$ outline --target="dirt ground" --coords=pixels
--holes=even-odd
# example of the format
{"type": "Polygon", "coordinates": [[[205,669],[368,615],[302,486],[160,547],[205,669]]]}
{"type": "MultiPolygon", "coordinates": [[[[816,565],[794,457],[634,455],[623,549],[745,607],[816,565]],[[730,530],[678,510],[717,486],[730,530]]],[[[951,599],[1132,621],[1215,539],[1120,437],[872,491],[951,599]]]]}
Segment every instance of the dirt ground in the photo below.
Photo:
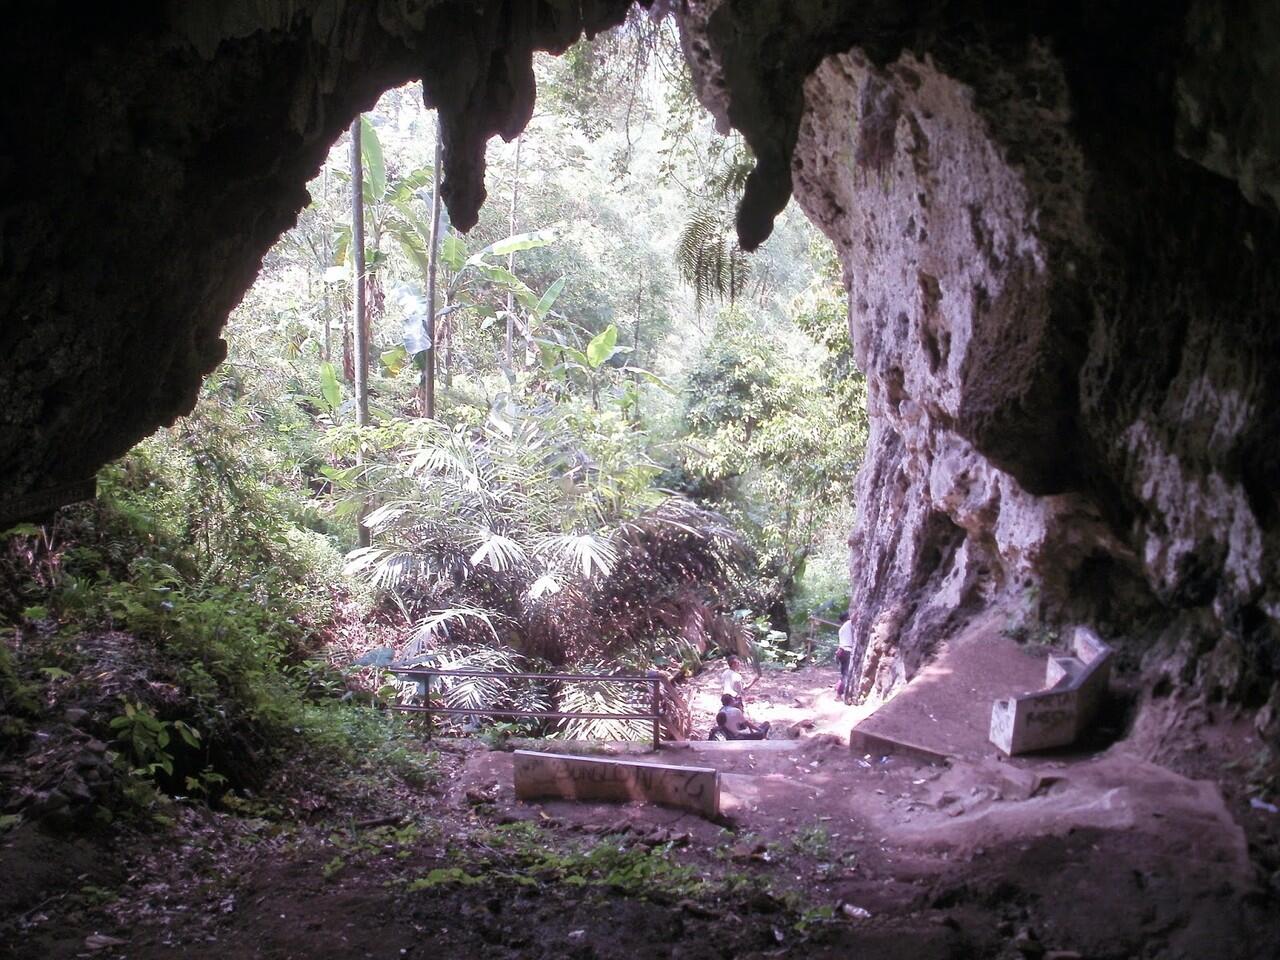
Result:
{"type": "MultiPolygon", "coordinates": [[[[1274,838],[1277,815],[1224,799],[1216,784],[1135,759],[1118,746],[1098,756],[924,767],[896,759],[853,755],[840,737],[850,712],[831,695],[829,670],[767,673],[753,692],[752,714],[783,727],[814,717],[796,740],[664,747],[662,761],[721,770],[723,816],[717,822],[655,806],[516,801],[511,786],[511,755],[471,740],[437,744],[439,780],[424,791],[386,790],[362,780],[317,792],[300,768],[292,801],[234,816],[194,806],[177,807],[168,826],[118,827],[74,840],[23,825],[0,841],[0,956],[23,958],[124,957],[400,958],[859,957],[1256,958],[1280,956],[1276,894],[1256,856],[1274,838]]],[[[693,700],[712,688],[713,676],[701,679],[693,700]]]]}
{"type": "MultiPolygon", "coordinates": [[[[770,739],[789,739],[793,737],[829,734],[846,739],[851,728],[874,707],[846,705],[836,697],[834,689],[838,676],[835,665],[823,667],[809,666],[799,670],[764,669],[758,679],[747,670],[746,706],[748,717],[754,721],[768,720],[771,725],[770,739]]],[[[693,737],[704,738],[715,725],[715,716],[721,705],[722,669],[712,668],[695,677],[684,690],[693,719],[693,737]]]]}

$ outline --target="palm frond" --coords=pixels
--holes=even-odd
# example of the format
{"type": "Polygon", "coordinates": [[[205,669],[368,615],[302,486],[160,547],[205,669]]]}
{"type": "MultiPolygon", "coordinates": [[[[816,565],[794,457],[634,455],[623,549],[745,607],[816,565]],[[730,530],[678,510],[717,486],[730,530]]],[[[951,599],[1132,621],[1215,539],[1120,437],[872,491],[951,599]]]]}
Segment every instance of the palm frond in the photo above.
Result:
{"type": "Polygon", "coordinates": [[[567,564],[585,580],[590,580],[595,576],[608,577],[618,561],[617,549],[608,537],[590,534],[562,534],[544,538],[534,547],[537,553],[567,564]]]}
{"type": "MultiPolygon", "coordinates": [[[[627,684],[607,682],[574,682],[563,684],[558,695],[558,709],[563,712],[612,713],[637,713],[649,711],[651,704],[648,684],[627,684]]],[[[567,739],[582,740],[643,740],[652,735],[652,725],[647,720],[605,719],[565,719],[558,721],[558,732],[567,739]]],[[[575,669],[585,673],[606,674],[611,671],[603,664],[596,661],[576,664],[575,669]]]]}
{"type": "MultiPolygon", "coordinates": [[[[494,676],[436,676],[431,678],[431,694],[434,703],[456,709],[476,711],[474,715],[446,718],[443,725],[447,727],[468,727],[491,715],[486,710],[548,711],[552,703],[549,681],[518,679],[501,675],[538,670],[541,665],[508,648],[463,644],[440,649],[429,655],[418,658],[416,663],[446,670],[469,670],[498,674],[494,676]]],[[[421,693],[415,681],[410,692],[420,697],[421,693]]]]}
{"type": "Polygon", "coordinates": [[[694,290],[696,306],[700,309],[712,299],[727,299],[731,304],[748,282],[750,270],[747,254],[738,246],[733,226],[716,207],[707,206],[694,211],[681,229],[675,253],[676,265],[682,280],[694,290]]]}
{"type": "Polygon", "coordinates": [[[412,639],[421,644],[449,640],[449,629],[451,624],[462,626],[468,622],[477,620],[487,627],[496,642],[500,639],[493,621],[503,619],[503,615],[495,611],[474,607],[455,607],[447,609],[435,611],[424,617],[416,624],[412,639]]]}
{"type": "Polygon", "coordinates": [[[496,572],[508,571],[527,562],[528,558],[524,548],[516,540],[483,528],[478,535],[479,545],[469,559],[473,567],[487,565],[496,572]]]}

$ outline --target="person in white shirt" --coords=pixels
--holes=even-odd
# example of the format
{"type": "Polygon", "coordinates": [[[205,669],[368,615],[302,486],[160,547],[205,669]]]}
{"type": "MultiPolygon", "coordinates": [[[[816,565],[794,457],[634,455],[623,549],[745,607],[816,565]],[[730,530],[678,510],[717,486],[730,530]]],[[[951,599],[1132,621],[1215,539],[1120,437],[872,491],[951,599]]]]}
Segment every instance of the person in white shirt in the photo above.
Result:
{"type": "Polygon", "coordinates": [[[730,655],[726,660],[725,670],[722,679],[722,695],[731,697],[735,706],[740,709],[744,706],[743,695],[745,690],[743,677],[740,671],[740,661],[736,656],[730,655]]]}
{"type": "Polygon", "coordinates": [[[740,706],[735,705],[733,696],[726,693],[721,696],[722,707],[717,716],[717,724],[725,738],[729,740],[767,740],[770,725],[768,721],[756,724],[747,719],[740,706]]]}
{"type": "Polygon", "coordinates": [[[839,680],[836,686],[836,697],[842,697],[852,682],[850,675],[854,645],[853,629],[847,613],[841,613],[838,635],[838,645],[836,651],[836,659],[840,674],[839,680]]]}

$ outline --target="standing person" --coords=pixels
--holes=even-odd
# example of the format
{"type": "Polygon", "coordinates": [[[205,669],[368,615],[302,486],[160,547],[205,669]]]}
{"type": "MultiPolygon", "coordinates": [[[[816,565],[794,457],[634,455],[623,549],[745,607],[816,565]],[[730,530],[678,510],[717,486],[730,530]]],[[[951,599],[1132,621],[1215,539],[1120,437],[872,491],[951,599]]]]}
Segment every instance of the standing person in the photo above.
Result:
{"type": "Polygon", "coordinates": [[[743,676],[740,671],[741,664],[739,658],[735,655],[729,655],[726,659],[725,668],[722,680],[722,696],[727,696],[731,698],[734,706],[741,710],[744,705],[743,695],[745,689],[743,676]]]}
{"type": "Polygon", "coordinates": [[[840,675],[836,688],[836,697],[843,697],[852,683],[850,676],[854,646],[854,640],[852,627],[848,612],[844,611],[840,617],[840,625],[838,633],[838,645],[836,651],[836,660],[840,675]]]}

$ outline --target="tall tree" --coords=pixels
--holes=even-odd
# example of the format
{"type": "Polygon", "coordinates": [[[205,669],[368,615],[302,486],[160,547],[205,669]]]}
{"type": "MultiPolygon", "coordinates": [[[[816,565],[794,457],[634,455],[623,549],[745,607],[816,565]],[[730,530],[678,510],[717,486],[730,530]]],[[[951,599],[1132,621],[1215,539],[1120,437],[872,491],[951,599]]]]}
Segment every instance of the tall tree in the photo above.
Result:
{"type": "Polygon", "coordinates": [[[442,146],[441,129],[437,113],[434,159],[434,174],[431,210],[427,288],[427,306],[424,320],[427,348],[422,377],[422,416],[433,420],[435,416],[436,329],[437,278],[438,272],[442,170],[442,146]]]}
{"type": "MultiPolygon", "coordinates": [[[[362,427],[368,425],[368,331],[366,321],[363,184],[361,146],[361,118],[358,114],[351,126],[352,247],[354,270],[354,364],[357,424],[362,427]]],[[[364,523],[364,511],[362,507],[357,517],[358,538],[361,546],[369,546],[369,532],[364,523]]]]}
{"type": "MultiPolygon", "coordinates": [[[[516,231],[521,149],[523,140],[523,133],[516,140],[509,223],[509,235],[514,236],[516,231]]],[[[508,368],[514,370],[514,330],[515,324],[514,301],[514,291],[509,289],[506,302],[506,324],[505,351],[508,368]]],[[[514,272],[514,249],[508,256],[508,273],[514,272]]]]}

